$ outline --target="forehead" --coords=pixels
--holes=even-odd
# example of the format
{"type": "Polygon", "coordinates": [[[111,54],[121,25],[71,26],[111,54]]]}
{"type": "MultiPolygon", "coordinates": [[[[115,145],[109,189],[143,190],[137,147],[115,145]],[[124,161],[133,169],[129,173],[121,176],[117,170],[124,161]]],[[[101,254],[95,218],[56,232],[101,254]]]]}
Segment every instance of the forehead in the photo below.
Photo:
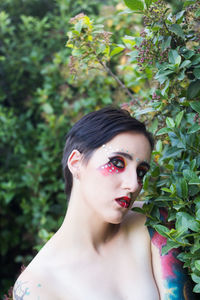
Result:
{"type": "Polygon", "coordinates": [[[105,154],[108,156],[114,152],[125,152],[131,155],[134,155],[132,156],[141,160],[150,161],[151,153],[151,148],[149,140],[142,133],[130,132],[124,132],[126,133],[121,133],[117,135],[112,139],[104,145],[97,149],[94,155],[97,159],[97,156],[104,156],[105,158],[105,154]]]}
{"type": "Polygon", "coordinates": [[[121,133],[116,136],[106,144],[113,148],[119,148],[130,151],[132,150],[135,152],[141,151],[145,154],[146,152],[150,152],[151,154],[151,148],[150,143],[146,136],[144,134],[135,132],[124,132],[126,133],[121,133]]]}

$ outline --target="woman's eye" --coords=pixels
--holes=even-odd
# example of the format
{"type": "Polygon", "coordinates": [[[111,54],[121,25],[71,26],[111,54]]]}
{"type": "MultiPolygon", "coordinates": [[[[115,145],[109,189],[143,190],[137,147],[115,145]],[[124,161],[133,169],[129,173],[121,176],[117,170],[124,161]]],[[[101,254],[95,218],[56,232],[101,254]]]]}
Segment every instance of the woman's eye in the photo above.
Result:
{"type": "Polygon", "coordinates": [[[113,157],[115,158],[111,158],[110,161],[113,165],[119,169],[123,169],[125,167],[125,163],[123,158],[117,157],[113,157]]]}
{"type": "Polygon", "coordinates": [[[147,172],[147,170],[142,168],[138,168],[140,169],[137,169],[137,175],[140,179],[144,179],[143,178],[147,172]]]}

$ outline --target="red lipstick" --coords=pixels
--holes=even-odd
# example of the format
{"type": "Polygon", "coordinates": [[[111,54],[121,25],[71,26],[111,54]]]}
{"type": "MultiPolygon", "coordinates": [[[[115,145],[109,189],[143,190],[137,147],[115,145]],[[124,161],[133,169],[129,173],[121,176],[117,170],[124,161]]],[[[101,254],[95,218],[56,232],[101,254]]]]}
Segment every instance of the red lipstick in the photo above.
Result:
{"type": "Polygon", "coordinates": [[[129,208],[131,202],[131,198],[124,196],[125,197],[116,198],[115,200],[121,207],[125,208],[129,208]]]}

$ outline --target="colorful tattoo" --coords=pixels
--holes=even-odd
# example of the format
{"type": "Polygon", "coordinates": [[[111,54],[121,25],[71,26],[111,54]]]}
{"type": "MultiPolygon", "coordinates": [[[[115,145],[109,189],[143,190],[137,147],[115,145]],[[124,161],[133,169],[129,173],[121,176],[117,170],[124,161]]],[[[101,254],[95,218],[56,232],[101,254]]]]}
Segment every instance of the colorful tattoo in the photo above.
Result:
{"type": "MultiPolygon", "coordinates": [[[[164,300],[190,300],[195,299],[195,295],[192,293],[191,284],[185,271],[183,268],[183,263],[178,260],[176,256],[180,253],[178,249],[172,249],[166,254],[162,256],[162,247],[166,245],[167,239],[159,234],[153,228],[149,229],[152,242],[159,250],[161,261],[162,274],[164,282],[165,292],[165,296],[164,300]]],[[[167,214],[165,210],[160,210],[161,215],[161,219],[166,219],[167,214]]]]}

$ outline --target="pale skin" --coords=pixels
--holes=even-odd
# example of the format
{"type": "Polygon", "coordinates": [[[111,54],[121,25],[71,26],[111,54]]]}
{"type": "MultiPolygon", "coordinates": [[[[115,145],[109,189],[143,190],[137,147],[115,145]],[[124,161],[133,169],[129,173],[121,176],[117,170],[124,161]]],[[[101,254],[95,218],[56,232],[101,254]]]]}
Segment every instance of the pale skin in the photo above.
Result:
{"type": "MultiPolygon", "coordinates": [[[[86,164],[83,160],[82,155],[75,149],[71,154],[68,160],[68,165],[73,177],[73,187],[67,212],[62,226],[31,262],[15,283],[13,295],[14,300],[52,300],[58,299],[69,300],[164,300],[176,298],[168,298],[163,275],[161,258],[158,246],[152,243],[148,230],[145,225],[146,218],[142,215],[132,211],[131,208],[142,188],[141,180],[138,176],[138,168],[147,172],[151,156],[151,148],[148,140],[143,134],[132,132],[126,132],[116,136],[105,145],[109,151],[105,151],[101,147],[96,150],[86,164]],[[122,153],[118,156],[119,171],[108,174],[102,171],[111,157],[116,157],[116,152],[122,153]],[[129,208],[124,207],[115,200],[121,196],[132,198],[129,208]],[[122,145],[129,157],[121,151],[122,145]]],[[[141,205],[135,202],[136,206],[141,205]]]]}

